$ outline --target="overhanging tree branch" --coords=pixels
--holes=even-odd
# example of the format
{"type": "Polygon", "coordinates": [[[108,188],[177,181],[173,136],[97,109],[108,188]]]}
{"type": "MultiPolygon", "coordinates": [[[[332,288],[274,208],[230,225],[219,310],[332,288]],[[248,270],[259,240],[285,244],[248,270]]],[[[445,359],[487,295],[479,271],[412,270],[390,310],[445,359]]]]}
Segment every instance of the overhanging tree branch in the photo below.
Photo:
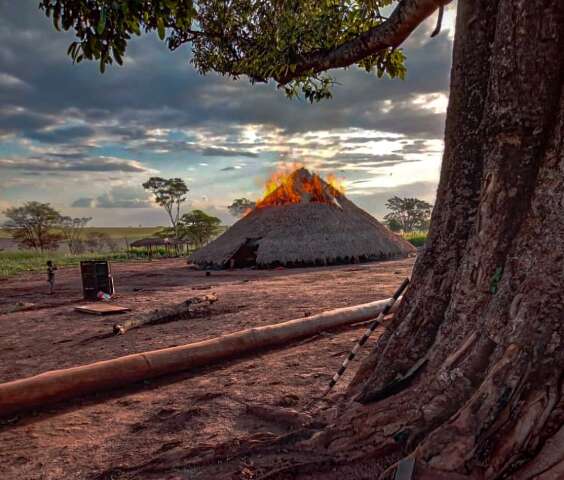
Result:
{"type": "Polygon", "coordinates": [[[435,29],[434,30],[431,34],[431,37],[435,37],[439,34],[441,30],[443,17],[444,13],[444,6],[439,7],[439,12],[435,29]]]}
{"type": "Polygon", "coordinates": [[[388,48],[397,48],[412,33],[414,29],[436,10],[443,7],[453,0],[401,0],[388,19],[381,24],[329,51],[318,51],[299,58],[293,71],[289,70],[283,75],[276,78],[279,83],[283,85],[305,74],[309,75],[335,68],[343,68],[354,64],[369,56],[377,53],[388,48]]]}

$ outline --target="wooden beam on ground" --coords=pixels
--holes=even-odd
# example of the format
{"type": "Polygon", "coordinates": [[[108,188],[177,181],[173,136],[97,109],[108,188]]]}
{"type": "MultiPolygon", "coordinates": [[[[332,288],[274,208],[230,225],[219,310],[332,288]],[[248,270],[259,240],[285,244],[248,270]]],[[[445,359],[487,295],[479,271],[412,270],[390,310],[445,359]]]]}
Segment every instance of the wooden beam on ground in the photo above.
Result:
{"type": "Polygon", "coordinates": [[[75,310],[84,313],[99,315],[104,315],[124,313],[131,310],[128,308],[113,304],[98,302],[100,303],[95,303],[87,304],[75,307],[75,310]]]}
{"type": "Polygon", "coordinates": [[[155,324],[184,319],[197,317],[205,315],[209,313],[209,307],[218,300],[217,295],[213,293],[205,295],[201,295],[190,298],[179,304],[159,309],[137,318],[128,319],[113,326],[113,330],[115,334],[123,334],[127,331],[144,325],[155,324]]]}
{"type": "Polygon", "coordinates": [[[134,383],[168,374],[208,365],[227,359],[251,353],[257,350],[282,345],[328,330],[376,318],[391,299],[389,299],[329,311],[308,317],[288,321],[277,324],[243,330],[230,334],[190,344],[134,354],[82,366],[47,372],[31,377],[0,384],[0,417],[36,408],[59,401],[66,400],[82,395],[121,387],[134,383]]]}

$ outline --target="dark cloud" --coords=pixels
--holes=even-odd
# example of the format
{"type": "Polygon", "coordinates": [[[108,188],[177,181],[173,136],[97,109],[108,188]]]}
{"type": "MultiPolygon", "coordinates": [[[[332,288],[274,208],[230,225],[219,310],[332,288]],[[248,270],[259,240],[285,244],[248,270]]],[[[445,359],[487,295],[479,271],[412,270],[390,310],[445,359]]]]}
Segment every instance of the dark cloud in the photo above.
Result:
{"type": "Polygon", "coordinates": [[[349,137],[343,136],[338,139],[349,144],[363,144],[371,142],[386,141],[397,141],[397,137],[382,136],[374,137],[365,137],[367,136],[359,137],[349,137]]]}
{"type": "Polygon", "coordinates": [[[0,135],[17,134],[22,134],[26,136],[33,132],[53,124],[57,120],[48,115],[38,113],[9,105],[4,105],[0,104],[0,135]]]}
{"type": "Polygon", "coordinates": [[[378,164],[383,162],[394,161],[399,161],[403,160],[403,156],[396,154],[383,154],[381,155],[377,154],[355,153],[339,153],[335,158],[339,163],[354,162],[354,163],[358,162],[362,163],[369,162],[374,164],[378,164]]]}
{"type": "Polygon", "coordinates": [[[376,120],[372,122],[372,128],[398,132],[408,136],[414,136],[432,139],[442,139],[444,131],[444,124],[446,116],[444,113],[423,112],[420,110],[416,110],[412,107],[405,106],[392,109],[388,116],[376,120]]]}
{"type": "Polygon", "coordinates": [[[258,154],[249,151],[239,150],[232,150],[227,148],[219,147],[206,147],[201,150],[202,156],[215,157],[240,157],[257,158],[258,154]]]}
{"type": "Polygon", "coordinates": [[[47,155],[44,157],[36,157],[12,159],[0,159],[0,169],[21,170],[29,172],[46,172],[50,171],[67,172],[119,172],[142,173],[150,171],[137,161],[111,157],[86,157],[76,158],[70,155],[68,157],[52,156],[47,155]]]}
{"type": "Polygon", "coordinates": [[[397,152],[403,154],[422,154],[432,152],[437,152],[436,147],[434,148],[429,147],[428,143],[424,140],[415,140],[409,143],[404,143],[401,147],[397,152]]]}
{"type": "MultiPolygon", "coordinates": [[[[404,163],[408,163],[419,162],[419,159],[406,159],[403,155],[395,154],[377,155],[361,153],[340,153],[330,158],[319,158],[316,165],[319,170],[346,172],[347,171],[370,171],[373,177],[375,168],[380,168],[390,167],[404,163]]],[[[368,178],[366,181],[369,182],[368,178]]]]}
{"type": "Polygon", "coordinates": [[[206,157],[236,157],[259,158],[257,153],[239,148],[233,148],[234,142],[228,142],[230,146],[204,146],[196,143],[184,141],[164,140],[160,139],[158,140],[152,139],[130,147],[131,150],[139,152],[143,151],[166,152],[191,152],[199,154],[206,157]]]}
{"type": "Polygon", "coordinates": [[[0,87],[3,89],[10,89],[15,90],[28,89],[31,87],[24,82],[20,79],[12,75],[5,73],[0,73],[0,87]]]}
{"type": "Polygon", "coordinates": [[[72,202],[71,207],[80,208],[92,208],[94,205],[94,200],[95,199],[83,197],[85,198],[80,198],[72,202]]]}
{"type": "Polygon", "coordinates": [[[71,127],[66,127],[51,129],[36,130],[28,133],[27,137],[33,140],[36,140],[44,143],[57,144],[62,144],[75,143],[94,136],[95,132],[93,128],[86,126],[75,126],[71,127]]]}

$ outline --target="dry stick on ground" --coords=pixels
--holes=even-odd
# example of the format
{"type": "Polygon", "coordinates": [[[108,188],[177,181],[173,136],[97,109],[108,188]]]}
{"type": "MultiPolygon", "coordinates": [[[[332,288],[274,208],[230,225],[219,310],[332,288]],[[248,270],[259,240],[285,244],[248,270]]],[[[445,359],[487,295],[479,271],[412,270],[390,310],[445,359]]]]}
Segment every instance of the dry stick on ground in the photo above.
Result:
{"type": "Polygon", "coordinates": [[[145,325],[163,323],[182,319],[193,318],[205,315],[209,313],[209,307],[218,300],[217,296],[214,292],[210,294],[197,296],[190,298],[179,304],[156,310],[144,316],[137,318],[132,318],[120,323],[114,325],[113,330],[115,334],[123,334],[127,331],[145,325]]]}
{"type": "Polygon", "coordinates": [[[0,417],[43,406],[48,403],[69,399],[81,395],[121,387],[144,380],[197,367],[206,366],[226,359],[251,353],[261,349],[284,345],[328,329],[335,328],[377,317],[389,303],[390,299],[378,301],[334,310],[273,325],[253,328],[190,344],[135,354],[72,368],[47,372],[28,378],[0,384],[0,417]]]}

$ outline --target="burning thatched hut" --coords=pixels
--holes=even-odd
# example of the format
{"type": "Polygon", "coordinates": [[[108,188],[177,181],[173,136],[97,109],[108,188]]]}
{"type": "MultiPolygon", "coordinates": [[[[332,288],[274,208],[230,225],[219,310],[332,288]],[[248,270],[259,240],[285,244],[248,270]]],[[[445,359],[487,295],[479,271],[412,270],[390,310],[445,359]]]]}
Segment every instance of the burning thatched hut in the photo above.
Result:
{"type": "Polygon", "coordinates": [[[203,266],[221,268],[230,266],[241,267],[256,265],[261,267],[335,264],[403,257],[415,252],[415,248],[402,238],[394,234],[369,214],[355,205],[339,190],[302,167],[289,175],[270,193],[257,203],[256,207],[215,240],[190,256],[190,261],[203,266]]]}

